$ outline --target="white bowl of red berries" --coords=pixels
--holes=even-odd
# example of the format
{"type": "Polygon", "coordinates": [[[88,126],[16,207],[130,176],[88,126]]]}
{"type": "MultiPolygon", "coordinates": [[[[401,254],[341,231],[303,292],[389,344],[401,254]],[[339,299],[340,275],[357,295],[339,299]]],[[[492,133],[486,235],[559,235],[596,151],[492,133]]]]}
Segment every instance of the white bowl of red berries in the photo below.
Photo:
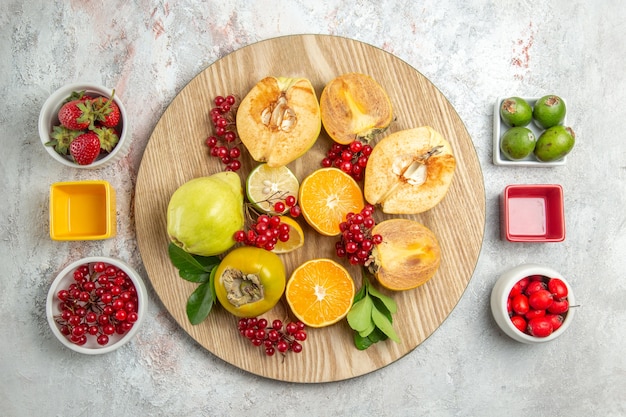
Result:
{"type": "Polygon", "coordinates": [[[522,264],[502,274],[494,286],[491,295],[491,311],[496,322],[505,334],[519,342],[530,344],[544,343],[553,340],[563,334],[573,321],[574,313],[574,296],[571,286],[561,274],[551,268],[535,264],[522,264]]]}
{"type": "Polygon", "coordinates": [[[51,285],[48,293],[46,306],[47,318],[52,331],[62,344],[75,351],[85,354],[104,354],[117,349],[131,340],[135,335],[145,317],[148,302],[145,284],[138,273],[126,263],[110,257],[87,257],[71,263],[59,273],[51,285]]]}
{"type": "Polygon", "coordinates": [[[63,86],[49,96],[42,107],[39,117],[38,129],[41,141],[45,149],[52,157],[63,165],[76,168],[91,169],[98,168],[120,159],[126,152],[130,145],[129,125],[125,108],[116,91],[99,85],[86,83],[77,83],[63,86]]]}

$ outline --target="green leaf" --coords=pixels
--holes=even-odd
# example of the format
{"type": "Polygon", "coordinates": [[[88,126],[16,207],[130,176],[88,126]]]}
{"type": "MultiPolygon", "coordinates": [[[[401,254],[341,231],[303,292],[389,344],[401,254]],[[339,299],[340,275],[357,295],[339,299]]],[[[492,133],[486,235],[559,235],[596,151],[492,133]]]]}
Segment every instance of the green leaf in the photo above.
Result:
{"type": "Polygon", "coordinates": [[[366,286],[364,283],[359,290],[355,295],[354,297],[353,304],[354,304],[364,298],[367,293],[366,292],[366,286]]]}
{"type": "Polygon", "coordinates": [[[392,324],[388,317],[376,309],[372,309],[372,318],[377,328],[383,332],[387,336],[391,339],[400,344],[400,340],[394,329],[392,324]]]}
{"type": "Polygon", "coordinates": [[[219,264],[219,258],[215,257],[207,257],[195,256],[185,251],[174,243],[170,243],[168,247],[168,252],[170,259],[175,267],[181,271],[185,271],[191,273],[195,273],[210,272],[213,267],[217,264],[219,264]]]}
{"type": "Polygon", "coordinates": [[[211,281],[206,282],[198,286],[196,290],[189,296],[187,303],[186,310],[189,321],[194,325],[201,323],[208,315],[215,301],[214,294],[214,290],[211,285],[211,281]]]}
{"type": "Polygon", "coordinates": [[[203,272],[199,273],[182,270],[179,270],[179,276],[184,279],[191,282],[200,283],[204,283],[208,281],[210,277],[210,273],[208,272],[203,272]]]}
{"type": "Polygon", "coordinates": [[[360,350],[364,350],[370,347],[373,343],[369,338],[370,337],[363,337],[358,334],[360,333],[355,333],[354,336],[354,342],[356,347],[360,350]]]}
{"type": "Polygon", "coordinates": [[[372,286],[370,284],[368,291],[371,296],[376,298],[380,300],[385,305],[387,309],[391,314],[395,314],[397,311],[397,305],[395,301],[390,297],[382,293],[372,286]]]}
{"type": "Polygon", "coordinates": [[[372,342],[373,343],[378,343],[376,342],[387,340],[388,338],[380,329],[376,328],[368,335],[368,337],[372,342]]]}
{"type": "Polygon", "coordinates": [[[361,331],[358,331],[359,335],[363,337],[366,337],[370,335],[376,328],[376,327],[372,320],[371,322],[371,317],[369,326],[365,329],[361,331]]]}
{"type": "Polygon", "coordinates": [[[213,300],[213,303],[215,303],[217,299],[217,297],[215,289],[215,278],[217,269],[216,265],[211,271],[209,281],[210,288],[213,300]]]}
{"type": "Polygon", "coordinates": [[[214,267],[218,266],[220,262],[220,258],[216,256],[208,256],[210,257],[203,256],[193,255],[193,258],[200,264],[201,264],[205,271],[209,272],[213,270],[215,268],[214,267]]]}
{"type": "Polygon", "coordinates": [[[369,327],[373,323],[371,317],[371,313],[373,306],[372,300],[368,295],[360,300],[358,302],[354,303],[347,316],[348,323],[353,330],[360,332],[369,327]]]}
{"type": "Polygon", "coordinates": [[[375,310],[376,309],[384,315],[385,315],[390,322],[393,323],[393,320],[391,312],[389,311],[387,307],[380,299],[376,298],[372,298],[372,299],[374,306],[375,310]]]}

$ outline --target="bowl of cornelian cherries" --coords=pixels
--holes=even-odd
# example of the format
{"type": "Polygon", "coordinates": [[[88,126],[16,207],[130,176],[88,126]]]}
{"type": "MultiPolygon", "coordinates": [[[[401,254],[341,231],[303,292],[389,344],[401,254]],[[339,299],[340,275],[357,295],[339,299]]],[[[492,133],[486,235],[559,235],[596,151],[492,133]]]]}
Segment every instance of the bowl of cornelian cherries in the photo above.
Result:
{"type": "Polygon", "coordinates": [[[575,309],[571,308],[574,304],[574,296],[571,286],[561,274],[551,268],[535,264],[523,264],[503,273],[495,284],[491,294],[491,309],[494,319],[503,332],[516,341],[529,344],[543,343],[553,340],[563,334],[573,321],[575,309]]]}

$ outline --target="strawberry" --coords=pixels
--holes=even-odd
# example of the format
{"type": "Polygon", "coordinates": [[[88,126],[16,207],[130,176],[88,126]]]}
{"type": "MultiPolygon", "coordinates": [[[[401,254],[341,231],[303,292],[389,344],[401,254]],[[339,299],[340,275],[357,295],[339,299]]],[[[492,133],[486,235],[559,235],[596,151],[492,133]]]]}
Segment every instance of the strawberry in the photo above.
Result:
{"type": "Polygon", "coordinates": [[[94,118],[92,105],[90,100],[73,100],[63,104],[58,113],[58,117],[61,124],[67,128],[73,130],[82,130],[88,128],[93,122],[93,118],[94,118]]]}
{"type": "Polygon", "coordinates": [[[100,141],[97,134],[93,132],[88,132],[82,134],[74,139],[71,143],[69,149],[72,156],[75,162],[80,165],[88,165],[95,161],[100,152],[100,141]]]}
{"type": "Polygon", "coordinates": [[[96,133],[100,141],[100,148],[107,152],[111,152],[116,145],[119,141],[119,137],[117,133],[114,128],[104,126],[103,127],[94,129],[93,132],[96,133]]]}
{"type": "Polygon", "coordinates": [[[89,100],[93,100],[95,98],[87,94],[85,90],[81,90],[83,91],[73,91],[70,96],[68,96],[64,102],[65,103],[76,100],[83,101],[89,100]]]}
{"type": "Polygon", "coordinates": [[[113,99],[116,90],[113,90],[110,98],[99,97],[93,101],[94,117],[96,121],[100,121],[103,126],[109,127],[113,127],[117,126],[119,122],[121,117],[120,110],[118,106],[113,99]]]}
{"type": "Polygon", "coordinates": [[[67,128],[63,126],[58,125],[53,127],[53,129],[50,135],[51,140],[44,145],[49,146],[53,146],[56,152],[62,155],[67,155],[69,146],[72,141],[82,133],[81,131],[73,130],[67,128]]]}

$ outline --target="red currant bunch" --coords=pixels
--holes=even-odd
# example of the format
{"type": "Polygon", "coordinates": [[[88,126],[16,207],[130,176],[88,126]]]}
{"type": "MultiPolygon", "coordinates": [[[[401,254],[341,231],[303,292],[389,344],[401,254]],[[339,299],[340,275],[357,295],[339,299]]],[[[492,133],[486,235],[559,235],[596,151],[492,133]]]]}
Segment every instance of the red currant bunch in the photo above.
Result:
{"type": "Polygon", "coordinates": [[[340,223],[340,240],[336,242],[335,247],[337,256],[347,258],[351,265],[367,265],[370,258],[372,250],[375,245],[382,243],[383,239],[381,235],[377,234],[372,234],[372,230],[375,225],[375,221],[373,217],[375,209],[373,205],[367,205],[358,213],[348,213],[344,222],[340,223]]]}
{"type": "Polygon", "coordinates": [[[247,246],[254,246],[259,248],[263,248],[269,251],[273,250],[279,240],[285,242],[289,240],[290,226],[280,220],[280,216],[274,216],[266,214],[261,214],[250,226],[247,230],[240,230],[234,233],[234,240],[247,246]]]}
{"type": "Polygon", "coordinates": [[[287,195],[284,199],[284,203],[282,200],[282,196],[275,196],[280,199],[273,204],[273,211],[278,214],[283,213],[288,209],[289,215],[294,218],[299,216],[301,214],[301,210],[297,203],[296,197],[292,195],[287,195]]]}
{"type": "Polygon", "coordinates": [[[336,167],[340,169],[344,172],[350,175],[358,182],[363,179],[368,160],[373,148],[369,145],[357,140],[356,140],[345,146],[335,142],[327,153],[325,158],[322,159],[321,165],[324,167],[336,167]]]}
{"type": "Polygon", "coordinates": [[[79,266],[73,273],[74,281],[66,288],[62,289],[57,292],[60,313],[55,316],[55,321],[60,327],[60,331],[73,343],[79,345],[86,345],[88,336],[95,337],[98,344],[104,346],[108,344],[111,336],[115,334],[122,335],[128,332],[138,319],[138,299],[136,289],[132,281],[124,271],[115,266],[100,262],[94,262],[79,266]]]}
{"type": "Polygon", "coordinates": [[[275,319],[270,324],[266,318],[241,318],[238,322],[238,329],[241,335],[249,340],[254,346],[263,347],[267,356],[273,356],[277,351],[282,354],[291,351],[295,353],[300,353],[303,348],[301,343],[308,337],[303,323],[299,321],[293,322],[289,322],[285,326],[281,320],[275,319]]]}
{"type": "Polygon", "coordinates": [[[209,147],[211,156],[219,158],[226,167],[226,171],[238,171],[241,167],[241,163],[240,159],[241,153],[241,143],[238,136],[236,128],[236,107],[237,101],[234,95],[229,95],[225,97],[221,96],[215,97],[214,101],[215,107],[212,108],[209,113],[214,130],[214,134],[207,137],[205,143],[209,147]]]}

